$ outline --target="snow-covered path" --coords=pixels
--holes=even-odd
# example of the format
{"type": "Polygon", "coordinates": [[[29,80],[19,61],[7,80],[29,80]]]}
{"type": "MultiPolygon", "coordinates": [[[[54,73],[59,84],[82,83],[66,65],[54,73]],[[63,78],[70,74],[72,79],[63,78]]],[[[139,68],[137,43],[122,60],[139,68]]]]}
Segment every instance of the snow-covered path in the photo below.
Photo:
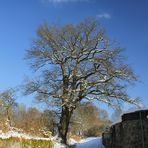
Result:
{"type": "Polygon", "coordinates": [[[87,139],[81,141],[80,143],[76,144],[76,147],[74,148],[105,148],[102,143],[102,139],[97,137],[98,138],[94,137],[96,138],[92,137],[91,138],[87,138],[87,139]]]}

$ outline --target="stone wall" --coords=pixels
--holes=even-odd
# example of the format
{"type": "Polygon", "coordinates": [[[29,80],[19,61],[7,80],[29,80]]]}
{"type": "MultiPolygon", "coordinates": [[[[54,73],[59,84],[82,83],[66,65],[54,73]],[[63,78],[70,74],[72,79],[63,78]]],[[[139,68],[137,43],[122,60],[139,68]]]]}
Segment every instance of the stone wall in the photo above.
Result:
{"type": "Polygon", "coordinates": [[[124,114],[122,117],[122,122],[116,124],[110,127],[108,131],[104,132],[102,138],[103,136],[103,143],[105,147],[106,148],[148,148],[148,110],[140,110],[142,111],[131,112],[133,113],[124,114]]]}

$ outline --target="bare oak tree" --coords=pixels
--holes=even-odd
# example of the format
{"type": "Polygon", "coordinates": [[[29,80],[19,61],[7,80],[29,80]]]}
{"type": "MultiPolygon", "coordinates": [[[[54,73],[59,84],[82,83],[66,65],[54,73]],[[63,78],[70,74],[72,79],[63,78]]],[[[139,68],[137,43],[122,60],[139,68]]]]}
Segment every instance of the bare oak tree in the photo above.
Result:
{"type": "Polygon", "coordinates": [[[80,102],[84,99],[90,100],[97,100],[108,104],[109,105],[114,106],[118,105],[122,102],[127,102],[133,104],[137,104],[137,99],[131,99],[126,92],[127,84],[137,80],[137,79],[133,72],[129,66],[123,63],[122,56],[121,57],[122,50],[120,47],[114,46],[105,34],[103,29],[102,29],[97,21],[93,19],[87,19],[77,25],[70,24],[63,26],[49,26],[46,24],[41,25],[38,29],[37,34],[38,36],[33,40],[33,44],[31,48],[27,52],[26,59],[30,60],[31,67],[37,71],[41,71],[42,73],[38,79],[34,80],[30,80],[26,85],[26,94],[36,93],[36,98],[40,101],[44,101],[49,104],[56,105],[60,105],[60,110],[61,112],[59,124],[59,135],[62,139],[62,143],[67,143],[66,138],[68,130],[70,118],[80,102]]]}

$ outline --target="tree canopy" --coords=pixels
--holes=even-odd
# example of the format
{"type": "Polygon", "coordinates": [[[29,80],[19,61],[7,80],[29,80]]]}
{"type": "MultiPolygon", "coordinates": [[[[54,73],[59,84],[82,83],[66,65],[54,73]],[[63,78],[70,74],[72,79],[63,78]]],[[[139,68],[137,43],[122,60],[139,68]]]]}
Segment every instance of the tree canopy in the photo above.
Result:
{"type": "Polygon", "coordinates": [[[32,47],[29,50],[28,48],[26,57],[30,62],[32,68],[41,72],[39,78],[40,79],[33,79],[28,81],[25,89],[26,94],[30,94],[35,93],[36,97],[39,101],[44,101],[49,104],[56,105],[60,106],[61,116],[59,127],[59,132],[62,138],[66,136],[68,129],[69,122],[73,111],[83,99],[92,100],[97,100],[106,103],[111,106],[116,106],[123,102],[127,102],[133,104],[138,105],[137,99],[131,99],[126,92],[127,85],[137,80],[137,78],[130,67],[125,63],[122,57],[122,48],[113,44],[111,40],[107,36],[102,28],[96,20],[92,19],[87,19],[82,22],[76,25],[70,24],[62,26],[55,26],[44,24],[39,27],[37,33],[37,37],[33,41],[32,47]]]}

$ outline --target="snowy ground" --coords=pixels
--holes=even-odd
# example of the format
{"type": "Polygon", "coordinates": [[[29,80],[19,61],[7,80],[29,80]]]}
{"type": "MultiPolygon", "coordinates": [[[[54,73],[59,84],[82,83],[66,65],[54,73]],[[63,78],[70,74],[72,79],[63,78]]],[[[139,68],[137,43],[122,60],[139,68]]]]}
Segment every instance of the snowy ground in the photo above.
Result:
{"type": "MultiPolygon", "coordinates": [[[[4,133],[0,131],[0,138],[2,139],[6,139],[11,137],[15,137],[27,139],[45,140],[52,140],[54,143],[54,148],[66,148],[66,146],[62,145],[59,141],[55,140],[57,138],[55,137],[47,138],[33,137],[33,136],[22,133],[21,133],[14,131],[10,131],[6,133],[4,133]]],[[[71,139],[70,142],[71,145],[75,145],[75,148],[104,148],[104,146],[102,144],[102,139],[98,137],[89,137],[91,138],[82,139],[78,144],[75,140],[71,139]]]]}
{"type": "Polygon", "coordinates": [[[26,139],[42,140],[51,140],[54,144],[54,148],[65,148],[67,147],[63,145],[58,141],[55,139],[58,137],[55,137],[45,138],[32,136],[28,134],[22,133],[18,131],[11,130],[5,133],[3,133],[0,129],[0,139],[8,139],[12,137],[26,139]]]}
{"type": "MultiPolygon", "coordinates": [[[[69,144],[72,146],[74,146],[74,148],[105,148],[102,143],[102,139],[99,137],[89,137],[91,138],[82,139],[78,144],[75,140],[71,139],[70,138],[69,144]]],[[[66,148],[66,146],[59,144],[61,143],[56,142],[54,145],[54,148],[66,148]]]]}
{"type": "Polygon", "coordinates": [[[91,138],[84,139],[80,141],[80,142],[75,144],[75,148],[105,148],[102,143],[102,139],[98,137],[89,137],[91,138]]]}
{"type": "Polygon", "coordinates": [[[3,139],[7,139],[11,137],[23,138],[24,139],[29,139],[42,140],[52,140],[52,138],[44,138],[32,136],[24,133],[20,133],[16,131],[10,131],[6,133],[4,133],[0,131],[0,138],[3,139]]]}

